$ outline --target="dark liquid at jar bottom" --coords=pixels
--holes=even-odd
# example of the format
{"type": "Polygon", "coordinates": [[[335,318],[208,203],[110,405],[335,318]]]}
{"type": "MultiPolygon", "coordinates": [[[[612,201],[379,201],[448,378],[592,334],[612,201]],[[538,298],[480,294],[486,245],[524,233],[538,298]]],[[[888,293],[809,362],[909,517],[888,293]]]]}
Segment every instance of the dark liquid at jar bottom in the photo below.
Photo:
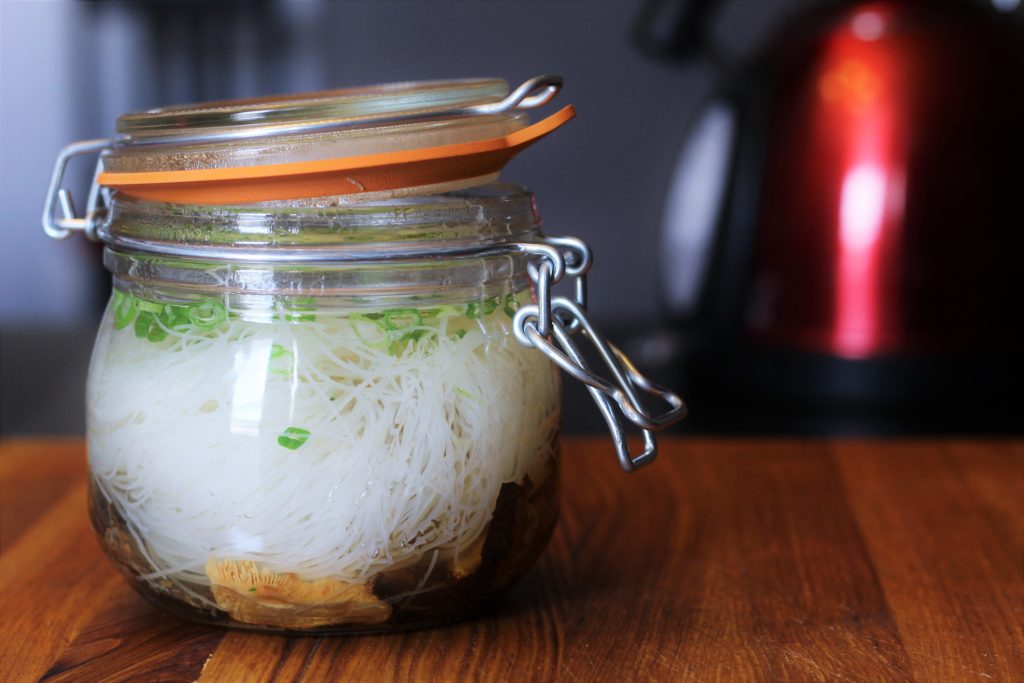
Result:
{"type": "MultiPolygon", "coordinates": [[[[90,483],[89,500],[91,520],[106,553],[134,588],[150,602],[179,617],[208,624],[245,629],[297,633],[369,634],[420,628],[460,620],[480,613],[532,566],[550,539],[558,516],[559,494],[559,460],[554,457],[535,483],[527,475],[519,483],[503,483],[479,553],[479,561],[465,567],[438,560],[429,551],[417,563],[375,575],[365,587],[361,586],[364,606],[317,604],[290,606],[284,608],[220,586],[160,578],[144,580],[137,577],[155,571],[128,528],[124,518],[94,481],[90,483]]],[[[294,582],[302,582],[293,575],[282,575],[294,582]]]]}

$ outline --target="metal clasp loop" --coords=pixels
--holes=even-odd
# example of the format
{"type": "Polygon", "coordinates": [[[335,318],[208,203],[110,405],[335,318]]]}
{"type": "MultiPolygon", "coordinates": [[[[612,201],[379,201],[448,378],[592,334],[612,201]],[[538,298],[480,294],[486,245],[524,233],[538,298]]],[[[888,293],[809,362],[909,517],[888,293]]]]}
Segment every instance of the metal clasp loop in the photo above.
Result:
{"type": "MultiPolygon", "coordinates": [[[[641,429],[644,442],[644,450],[635,456],[630,453],[623,426],[613,407],[610,398],[599,388],[586,381],[587,389],[605,420],[610,432],[620,465],[624,471],[631,472],[654,461],[657,455],[656,438],[652,430],[641,429]]],[[[585,360],[572,340],[560,324],[555,330],[555,337],[577,368],[589,377],[600,382],[602,381],[591,373],[585,360]]],[[[538,348],[551,358],[561,355],[551,343],[544,338],[538,348]]],[[[570,373],[579,378],[575,371],[570,373]]],[[[624,390],[631,391],[627,386],[624,390]]]]}
{"type": "MultiPolygon", "coordinates": [[[[593,262],[592,252],[587,244],[578,238],[561,236],[544,238],[545,243],[560,250],[565,266],[567,275],[575,278],[574,283],[575,302],[581,309],[586,310],[587,306],[587,274],[593,262]]],[[[562,324],[570,334],[574,334],[580,330],[579,319],[561,320],[562,324]]]]}
{"type": "Polygon", "coordinates": [[[548,74],[535,77],[525,81],[500,102],[490,104],[467,107],[458,111],[470,114],[484,115],[499,113],[516,109],[531,109],[545,105],[555,97],[563,86],[563,77],[556,75],[548,74]]]}
{"type": "Polygon", "coordinates": [[[664,429],[685,417],[687,409],[682,399],[673,392],[652,382],[638,371],[624,354],[602,336],[586,315],[586,290],[585,275],[592,262],[592,256],[586,244],[574,238],[546,238],[545,245],[556,247],[563,269],[551,263],[551,254],[532,250],[540,257],[539,262],[529,264],[528,271],[535,284],[537,303],[519,308],[513,321],[515,335],[520,343],[538,349],[567,373],[585,384],[609,427],[622,468],[628,472],[648,464],[656,458],[657,448],[654,432],[664,429]],[[591,343],[612,376],[611,380],[603,378],[592,371],[572,336],[580,331],[591,343]],[[551,297],[551,285],[558,281],[553,275],[563,270],[576,278],[575,301],[564,297],[551,297]],[[630,455],[620,416],[642,429],[645,449],[638,455],[630,455]],[[638,398],[638,390],[654,396],[669,404],[668,410],[656,416],[646,409],[638,398]]]}
{"type": "Polygon", "coordinates": [[[51,178],[46,197],[42,217],[42,226],[47,235],[55,239],[66,239],[76,232],[82,232],[91,240],[97,240],[96,231],[105,215],[105,208],[102,204],[103,192],[97,181],[103,167],[103,152],[113,144],[112,139],[104,138],[73,143],[63,148],[57,158],[51,178]],[[72,158],[97,152],[98,157],[86,205],[86,210],[83,216],[76,215],[73,198],[68,190],[62,187],[64,177],[68,164],[72,158]],[[59,217],[55,215],[59,209],[59,217]]]}

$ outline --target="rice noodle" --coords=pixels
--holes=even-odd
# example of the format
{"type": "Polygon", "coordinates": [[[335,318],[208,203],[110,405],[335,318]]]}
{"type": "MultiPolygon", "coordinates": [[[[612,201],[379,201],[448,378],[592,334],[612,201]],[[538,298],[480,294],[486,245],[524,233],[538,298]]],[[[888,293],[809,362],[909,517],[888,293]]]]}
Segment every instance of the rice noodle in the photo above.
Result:
{"type": "Polygon", "coordinates": [[[162,326],[168,335],[155,342],[114,326],[113,306],[105,316],[90,372],[88,427],[89,461],[98,488],[118,511],[154,567],[145,578],[209,584],[203,567],[211,558],[258,562],[260,566],[310,579],[330,577],[353,583],[364,583],[382,570],[414,564],[425,557],[455,558],[485,531],[503,483],[518,481],[549,459],[558,419],[558,377],[542,354],[517,344],[501,307],[470,319],[463,308],[445,307],[402,331],[416,334],[397,343],[358,315],[327,311],[312,312],[296,322],[252,322],[234,315],[211,331],[162,326]]]}

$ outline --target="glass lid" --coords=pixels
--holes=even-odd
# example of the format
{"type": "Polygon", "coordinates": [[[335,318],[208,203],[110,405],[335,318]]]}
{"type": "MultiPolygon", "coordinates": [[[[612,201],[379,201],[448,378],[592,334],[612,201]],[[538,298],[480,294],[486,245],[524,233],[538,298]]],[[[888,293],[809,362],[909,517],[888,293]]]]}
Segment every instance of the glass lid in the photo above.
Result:
{"type": "Polygon", "coordinates": [[[164,107],[120,116],[117,121],[118,137],[70,144],[59,156],[48,192],[44,225],[50,235],[63,236],[68,225],[80,230],[67,191],[61,188],[63,173],[70,157],[94,153],[99,156],[87,208],[90,234],[94,234],[100,203],[106,204],[112,191],[140,200],[201,205],[233,205],[322,198],[328,203],[343,195],[359,195],[361,199],[437,193],[492,183],[512,157],[573,118],[575,111],[570,104],[532,124],[526,111],[545,105],[562,89],[562,77],[549,74],[533,77],[512,90],[504,79],[486,78],[396,83],[318,92],[164,107]],[[54,222],[54,212],[59,209],[64,217],[54,222]]]}
{"type": "Polygon", "coordinates": [[[395,83],[307,93],[164,107],[122,115],[117,120],[117,132],[133,137],[175,135],[186,129],[216,129],[239,126],[269,126],[297,121],[331,121],[336,123],[399,115],[418,114],[498,103],[509,94],[508,82],[502,79],[460,79],[439,81],[395,83]]]}

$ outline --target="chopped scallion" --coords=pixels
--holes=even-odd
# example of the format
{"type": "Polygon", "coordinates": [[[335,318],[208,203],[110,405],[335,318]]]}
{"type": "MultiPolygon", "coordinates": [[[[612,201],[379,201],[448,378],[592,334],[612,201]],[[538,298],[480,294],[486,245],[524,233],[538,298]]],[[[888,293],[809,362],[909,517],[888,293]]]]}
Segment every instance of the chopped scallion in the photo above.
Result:
{"type": "Polygon", "coordinates": [[[515,293],[509,293],[504,297],[503,311],[510,319],[514,318],[517,309],[516,305],[517,303],[515,293]]]}
{"type": "Polygon", "coordinates": [[[282,376],[288,376],[292,374],[293,360],[292,361],[293,353],[280,344],[273,344],[271,348],[268,364],[269,373],[282,376]]]}
{"type": "Polygon", "coordinates": [[[349,317],[349,323],[356,336],[368,347],[381,350],[387,348],[390,342],[387,328],[381,319],[372,317],[368,314],[353,313],[349,317]]]}
{"type": "Polygon", "coordinates": [[[384,312],[383,319],[385,328],[390,331],[399,330],[420,325],[422,324],[423,320],[422,316],[418,310],[413,308],[390,309],[384,312]]]}
{"type": "Polygon", "coordinates": [[[116,330],[121,330],[132,324],[135,317],[136,311],[135,298],[129,295],[126,295],[114,289],[113,303],[114,317],[114,326],[116,330]]]}
{"type": "Polygon", "coordinates": [[[227,320],[227,313],[224,304],[220,301],[213,299],[208,299],[191,306],[188,311],[188,318],[194,325],[200,329],[207,330],[215,328],[227,320]]]}
{"type": "Polygon", "coordinates": [[[307,311],[314,311],[316,307],[316,300],[312,297],[296,297],[283,302],[281,305],[287,312],[282,315],[283,319],[289,322],[315,322],[316,318],[315,314],[307,311]]]}
{"type": "Polygon", "coordinates": [[[304,444],[310,436],[310,432],[305,429],[297,427],[287,427],[281,435],[277,437],[277,443],[281,446],[292,450],[296,450],[304,444]]]}
{"type": "Polygon", "coordinates": [[[155,314],[160,314],[163,310],[163,304],[142,299],[137,299],[136,307],[141,311],[147,312],[155,314]]]}

